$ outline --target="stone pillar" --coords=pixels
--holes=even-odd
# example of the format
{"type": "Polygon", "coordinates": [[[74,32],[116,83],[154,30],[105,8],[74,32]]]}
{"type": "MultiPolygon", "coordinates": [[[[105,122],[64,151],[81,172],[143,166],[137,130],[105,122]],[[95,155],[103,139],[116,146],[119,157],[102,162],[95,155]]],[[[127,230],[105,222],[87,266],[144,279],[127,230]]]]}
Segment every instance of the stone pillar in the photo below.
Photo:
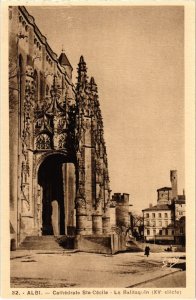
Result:
{"type": "Polygon", "coordinates": [[[51,215],[52,222],[53,232],[54,236],[58,236],[59,234],[59,207],[58,202],[57,200],[53,200],[51,204],[52,206],[52,217],[51,215]]]}
{"type": "Polygon", "coordinates": [[[68,212],[67,205],[68,191],[67,176],[67,164],[64,163],[62,166],[63,181],[63,185],[64,201],[64,211],[65,219],[64,217],[65,231],[66,236],[67,234],[67,210],[68,212]]]}
{"type": "Polygon", "coordinates": [[[92,188],[92,151],[91,142],[92,144],[91,137],[91,118],[89,117],[85,117],[85,143],[84,152],[85,172],[85,193],[86,201],[87,215],[86,234],[92,235],[92,201],[93,203],[92,197],[93,193],[92,188]]]}
{"type": "Polygon", "coordinates": [[[103,201],[102,194],[102,186],[100,186],[99,198],[97,199],[95,211],[92,217],[92,221],[93,233],[96,234],[102,234],[103,232],[102,214],[102,205],[103,201]]]}
{"type": "Polygon", "coordinates": [[[9,164],[10,178],[10,183],[9,181],[10,189],[10,220],[14,230],[16,239],[17,239],[17,234],[18,230],[17,225],[18,201],[18,178],[19,174],[18,169],[18,157],[19,159],[18,150],[18,97],[18,92],[13,92],[13,93],[12,97],[10,94],[10,112],[9,133],[9,138],[10,142],[9,149],[9,158],[10,166],[9,164]],[[11,105],[12,105],[16,107],[12,109],[11,105]]]}
{"type": "Polygon", "coordinates": [[[35,200],[36,206],[37,218],[35,218],[35,224],[36,222],[35,226],[37,226],[37,233],[40,237],[42,234],[42,204],[43,194],[43,190],[41,186],[37,183],[36,188],[37,186],[36,202],[35,200]]]}
{"type": "Polygon", "coordinates": [[[102,218],[103,228],[103,233],[106,234],[110,233],[111,232],[110,223],[110,217],[109,216],[105,216],[102,218]]]}
{"type": "Polygon", "coordinates": [[[75,198],[75,168],[73,164],[71,163],[66,163],[64,164],[63,165],[63,170],[64,194],[64,198],[65,218],[65,234],[69,234],[68,235],[72,234],[74,230],[75,222],[74,218],[75,218],[74,212],[75,198]]]}
{"type": "Polygon", "coordinates": [[[99,215],[100,214],[95,215],[95,213],[92,217],[93,227],[93,233],[96,234],[102,234],[103,232],[102,220],[102,216],[101,214],[99,215]]]}
{"type": "Polygon", "coordinates": [[[86,233],[87,220],[86,207],[85,200],[81,198],[77,197],[76,200],[76,233],[81,235],[85,235],[86,233]]]}
{"type": "Polygon", "coordinates": [[[106,234],[111,233],[110,215],[110,194],[111,192],[109,188],[109,177],[108,179],[107,177],[108,181],[105,181],[104,196],[104,213],[102,218],[103,228],[103,233],[106,234]]]}
{"type": "MultiPolygon", "coordinates": [[[[17,37],[18,31],[18,8],[12,5],[9,9],[9,165],[9,169],[10,203],[10,220],[13,231],[15,241],[18,245],[19,237],[18,223],[19,217],[19,200],[18,198],[20,186],[18,182],[20,177],[19,160],[20,156],[19,145],[20,125],[19,120],[19,95],[20,95],[18,78],[17,74],[17,70],[19,75],[18,47],[19,43],[19,38],[17,37]]],[[[24,65],[22,63],[20,68],[22,69],[24,65]]]]}
{"type": "Polygon", "coordinates": [[[106,234],[111,233],[111,229],[110,218],[110,206],[109,208],[110,203],[107,204],[109,205],[105,207],[105,212],[102,218],[103,230],[103,234],[106,234]]]}

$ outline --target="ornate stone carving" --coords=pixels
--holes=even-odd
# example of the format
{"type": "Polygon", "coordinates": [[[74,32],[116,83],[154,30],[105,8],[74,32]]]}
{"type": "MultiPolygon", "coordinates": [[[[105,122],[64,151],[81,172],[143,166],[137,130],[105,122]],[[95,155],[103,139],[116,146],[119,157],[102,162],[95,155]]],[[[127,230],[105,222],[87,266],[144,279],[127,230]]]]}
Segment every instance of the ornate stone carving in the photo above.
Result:
{"type": "Polygon", "coordinates": [[[32,117],[34,98],[35,87],[34,86],[33,69],[32,67],[27,65],[26,67],[25,78],[25,92],[22,111],[23,111],[23,115],[22,119],[23,121],[21,131],[21,149],[22,153],[21,160],[21,189],[22,209],[24,214],[29,213],[29,212],[31,208],[30,193],[30,189],[29,189],[31,177],[31,172],[29,162],[29,152],[28,150],[31,146],[32,123],[31,121],[32,117]]]}
{"type": "Polygon", "coordinates": [[[41,150],[51,149],[51,144],[50,137],[46,134],[41,134],[37,136],[35,141],[36,145],[36,149],[41,150]]]}
{"type": "Polygon", "coordinates": [[[91,121],[88,117],[86,120],[85,127],[86,130],[90,130],[91,128],[91,121]]]}
{"type": "Polygon", "coordinates": [[[24,206],[29,212],[30,208],[29,191],[29,185],[28,181],[30,168],[29,169],[29,164],[27,160],[26,160],[22,162],[21,167],[21,196],[22,200],[26,202],[26,205],[24,206]]]}
{"type": "Polygon", "coordinates": [[[77,211],[79,209],[86,209],[86,202],[85,201],[82,197],[78,196],[80,197],[76,197],[76,207],[77,211]]]}
{"type": "Polygon", "coordinates": [[[41,105],[38,104],[35,109],[34,118],[35,116],[34,127],[34,132],[36,136],[36,140],[35,145],[37,150],[46,149],[66,149],[67,145],[67,139],[70,138],[73,142],[74,138],[74,133],[73,135],[74,124],[73,124],[75,120],[73,116],[71,116],[71,120],[69,120],[69,115],[67,109],[66,99],[62,97],[62,93],[60,87],[56,81],[56,76],[54,76],[54,80],[50,92],[51,97],[46,99],[49,103],[45,102],[41,105]],[[69,138],[68,136],[67,132],[69,134],[69,138]],[[68,128],[68,124],[69,126],[69,131],[68,128]]]}

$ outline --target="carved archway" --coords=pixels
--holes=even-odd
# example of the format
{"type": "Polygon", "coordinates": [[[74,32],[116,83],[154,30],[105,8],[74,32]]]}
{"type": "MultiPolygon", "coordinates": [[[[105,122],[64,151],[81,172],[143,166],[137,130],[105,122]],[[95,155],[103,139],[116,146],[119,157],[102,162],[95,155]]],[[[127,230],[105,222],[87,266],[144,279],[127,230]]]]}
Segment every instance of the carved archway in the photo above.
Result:
{"type": "Polygon", "coordinates": [[[37,177],[37,195],[36,199],[37,203],[37,210],[39,229],[40,235],[55,235],[55,236],[67,234],[71,234],[74,232],[76,220],[75,219],[75,191],[76,187],[75,172],[75,168],[73,164],[68,162],[66,155],[57,152],[50,155],[46,155],[42,158],[38,168],[37,177]]]}

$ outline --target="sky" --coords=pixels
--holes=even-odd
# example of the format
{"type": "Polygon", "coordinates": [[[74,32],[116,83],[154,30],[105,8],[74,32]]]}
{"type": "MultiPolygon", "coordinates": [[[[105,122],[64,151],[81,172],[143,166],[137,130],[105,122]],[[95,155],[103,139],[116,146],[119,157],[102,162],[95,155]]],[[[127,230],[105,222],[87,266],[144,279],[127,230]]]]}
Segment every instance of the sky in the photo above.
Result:
{"type": "Polygon", "coordinates": [[[156,190],[161,187],[170,186],[170,170],[178,170],[178,193],[181,194],[185,186],[184,161],[184,12],[182,6],[85,6],[75,6],[37,7],[26,7],[30,14],[34,16],[36,23],[41,31],[47,38],[49,44],[54,52],[60,55],[63,46],[66,54],[73,68],[73,82],[76,83],[77,67],[80,56],[83,55],[87,64],[89,78],[93,76],[98,86],[99,97],[104,123],[104,134],[107,148],[110,182],[112,193],[129,193],[133,210],[139,212],[143,209],[148,207],[149,203],[156,204],[157,194],[156,190]]]}

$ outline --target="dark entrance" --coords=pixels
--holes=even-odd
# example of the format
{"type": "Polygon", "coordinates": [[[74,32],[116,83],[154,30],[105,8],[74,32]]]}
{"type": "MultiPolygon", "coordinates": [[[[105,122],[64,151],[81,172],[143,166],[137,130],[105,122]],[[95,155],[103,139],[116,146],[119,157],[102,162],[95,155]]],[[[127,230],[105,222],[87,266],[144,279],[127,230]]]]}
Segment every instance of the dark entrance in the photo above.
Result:
{"type": "Polygon", "coordinates": [[[47,158],[44,161],[41,165],[39,169],[38,176],[38,183],[42,188],[42,235],[65,235],[65,197],[64,193],[65,185],[65,180],[64,167],[66,163],[65,159],[63,155],[52,155],[47,158]]]}

